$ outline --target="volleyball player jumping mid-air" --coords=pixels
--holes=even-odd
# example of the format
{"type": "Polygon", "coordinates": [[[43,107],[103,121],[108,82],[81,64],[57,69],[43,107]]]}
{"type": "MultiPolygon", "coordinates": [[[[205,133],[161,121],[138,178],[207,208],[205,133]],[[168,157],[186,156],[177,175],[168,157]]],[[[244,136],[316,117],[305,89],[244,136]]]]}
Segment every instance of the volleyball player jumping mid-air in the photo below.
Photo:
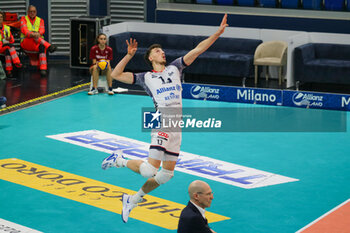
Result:
{"type": "MultiPolygon", "coordinates": [[[[138,44],[136,40],[131,38],[126,41],[128,47],[127,53],[114,69],[111,75],[116,80],[129,84],[136,84],[142,86],[154,101],[157,112],[165,116],[175,116],[180,118],[171,120],[180,120],[182,113],[182,93],[181,78],[183,69],[192,64],[197,57],[208,49],[220,36],[228,25],[227,22],[227,14],[225,14],[217,31],[206,39],[200,42],[197,46],[182,57],[176,59],[166,66],[166,57],[161,45],[155,44],[151,45],[145,55],[145,59],[152,66],[153,70],[149,72],[139,73],[123,72],[126,66],[136,53],[138,44]]],[[[161,185],[167,182],[173,177],[175,166],[179,156],[181,141],[181,127],[164,128],[160,127],[159,129],[152,129],[151,136],[151,144],[147,161],[139,160],[129,160],[125,159],[121,151],[116,151],[111,155],[103,160],[102,165],[103,170],[112,167],[126,167],[139,174],[148,179],[135,195],[124,194],[122,198],[123,207],[122,212],[122,219],[126,223],[132,209],[136,207],[142,200],[144,196],[161,185]],[[161,163],[163,167],[159,170],[161,163]]]]}

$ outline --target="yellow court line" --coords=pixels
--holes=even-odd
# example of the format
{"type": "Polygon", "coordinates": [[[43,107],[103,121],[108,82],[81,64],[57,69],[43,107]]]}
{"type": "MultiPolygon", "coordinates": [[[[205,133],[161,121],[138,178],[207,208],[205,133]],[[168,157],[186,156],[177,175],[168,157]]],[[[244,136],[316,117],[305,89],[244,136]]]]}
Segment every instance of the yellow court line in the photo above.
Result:
{"type": "Polygon", "coordinates": [[[56,92],[43,96],[42,96],[22,102],[17,104],[11,105],[2,109],[0,109],[0,113],[3,112],[7,111],[11,111],[15,109],[23,107],[27,105],[32,105],[38,103],[38,102],[47,100],[53,98],[57,97],[64,94],[69,93],[75,90],[82,89],[90,85],[90,81],[89,83],[82,84],[56,92]]]}
{"type": "MultiPolygon", "coordinates": [[[[124,193],[133,194],[135,191],[116,186],[66,172],[32,163],[22,160],[14,158],[0,160],[0,179],[25,186],[48,193],[86,204],[116,213],[121,214],[122,206],[121,198],[124,193]]],[[[131,212],[130,217],[148,223],[164,228],[172,230],[177,229],[178,221],[181,211],[185,205],[148,195],[147,195],[144,201],[131,212]]],[[[207,211],[206,216],[209,223],[226,220],[230,218],[207,211]]]]}

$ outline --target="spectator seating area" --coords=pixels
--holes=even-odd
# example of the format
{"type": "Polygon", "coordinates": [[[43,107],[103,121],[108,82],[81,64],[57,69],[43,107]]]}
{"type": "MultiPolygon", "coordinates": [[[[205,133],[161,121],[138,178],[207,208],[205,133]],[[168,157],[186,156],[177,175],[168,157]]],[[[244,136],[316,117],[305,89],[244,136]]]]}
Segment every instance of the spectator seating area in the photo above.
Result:
{"type": "Polygon", "coordinates": [[[215,5],[243,6],[256,7],[264,7],[273,8],[277,7],[282,8],[291,8],[298,9],[296,8],[305,9],[318,10],[341,11],[350,11],[350,0],[175,0],[174,3],[185,3],[215,5]]]}
{"type": "MultiPolygon", "coordinates": [[[[212,76],[223,75],[230,77],[254,77],[254,68],[253,64],[254,54],[259,45],[271,41],[283,41],[288,44],[286,60],[285,54],[279,65],[283,65],[283,71],[281,81],[286,80],[286,88],[295,87],[296,81],[304,82],[350,84],[350,35],[337,33],[320,33],[284,30],[258,29],[235,27],[228,27],[225,32],[211,48],[203,54],[189,67],[185,70],[185,74],[195,74],[212,76]]],[[[126,68],[132,71],[143,71],[150,70],[143,58],[145,51],[151,44],[159,43],[163,46],[169,62],[173,59],[183,55],[193,48],[202,40],[216,31],[217,27],[207,26],[172,24],[161,24],[134,22],[125,22],[104,27],[103,31],[109,38],[109,45],[113,48],[115,56],[114,62],[121,59],[126,53],[126,45],[125,40],[131,37],[138,40],[139,50],[126,68]]],[[[278,79],[281,72],[276,68],[277,64],[262,64],[276,66],[270,68],[268,74],[271,79],[278,79]]]]}
{"type": "Polygon", "coordinates": [[[308,43],[295,48],[294,53],[294,76],[296,81],[304,82],[321,83],[350,84],[350,44],[347,45],[343,44],[315,43],[308,43]]]}
{"type": "MultiPolygon", "coordinates": [[[[191,66],[184,70],[185,74],[219,75],[235,77],[253,77],[254,73],[253,59],[255,51],[258,45],[262,43],[262,40],[256,39],[230,38],[226,38],[222,37],[217,40],[204,54],[200,55],[197,59],[191,66]]],[[[125,32],[111,35],[109,39],[109,44],[115,52],[115,57],[114,61],[119,61],[124,57],[127,51],[127,47],[125,41],[130,38],[135,38],[138,42],[138,50],[134,57],[125,68],[134,71],[148,71],[150,69],[144,60],[144,55],[149,46],[153,44],[161,44],[169,62],[179,57],[184,55],[207,37],[205,36],[198,36],[154,33],[132,32],[125,32]]]]}

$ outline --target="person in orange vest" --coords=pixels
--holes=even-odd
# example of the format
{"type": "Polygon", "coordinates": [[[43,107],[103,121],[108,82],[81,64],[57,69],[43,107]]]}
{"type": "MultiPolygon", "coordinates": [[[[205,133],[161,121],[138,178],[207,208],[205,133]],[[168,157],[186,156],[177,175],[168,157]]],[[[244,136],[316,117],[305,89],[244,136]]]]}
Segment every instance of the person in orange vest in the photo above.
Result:
{"type": "Polygon", "coordinates": [[[39,67],[42,76],[46,76],[47,64],[47,60],[46,55],[47,49],[51,54],[58,48],[54,45],[51,45],[49,42],[45,41],[43,36],[45,32],[44,20],[38,17],[36,7],[31,4],[28,8],[28,15],[21,18],[21,46],[24,51],[35,51],[39,53],[39,67]]]}
{"type": "Polygon", "coordinates": [[[8,79],[13,77],[12,71],[13,69],[12,62],[18,68],[19,68],[23,67],[18,56],[16,50],[12,44],[14,43],[14,38],[11,32],[10,27],[4,24],[5,14],[4,12],[0,12],[0,54],[4,54],[5,56],[5,68],[8,79]]]}

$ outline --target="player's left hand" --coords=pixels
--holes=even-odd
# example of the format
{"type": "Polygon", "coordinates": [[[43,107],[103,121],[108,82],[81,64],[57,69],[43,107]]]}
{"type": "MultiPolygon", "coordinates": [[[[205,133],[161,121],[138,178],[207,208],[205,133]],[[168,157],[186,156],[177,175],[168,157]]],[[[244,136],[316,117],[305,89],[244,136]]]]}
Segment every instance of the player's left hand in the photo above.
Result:
{"type": "Polygon", "coordinates": [[[222,32],[223,34],[225,30],[225,28],[229,26],[227,23],[227,14],[225,14],[220,25],[218,32],[221,36],[222,32]]]}
{"type": "Polygon", "coordinates": [[[129,55],[134,56],[137,50],[138,43],[137,43],[136,39],[134,39],[130,38],[130,41],[126,40],[127,46],[128,46],[127,51],[129,55]]]}

